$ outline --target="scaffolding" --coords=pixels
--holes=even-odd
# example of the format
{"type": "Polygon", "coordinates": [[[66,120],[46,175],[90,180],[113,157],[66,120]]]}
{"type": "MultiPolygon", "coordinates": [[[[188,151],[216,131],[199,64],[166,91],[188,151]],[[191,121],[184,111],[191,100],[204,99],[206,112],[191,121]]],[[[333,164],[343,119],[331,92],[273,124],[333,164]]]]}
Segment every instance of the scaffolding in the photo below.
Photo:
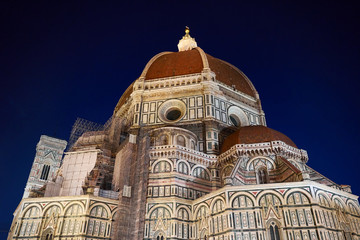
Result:
{"type": "Polygon", "coordinates": [[[112,117],[109,118],[104,125],[94,122],[81,118],[78,117],[73,125],[69,139],[67,149],[69,151],[81,135],[82,136],[85,132],[94,131],[103,131],[108,130],[111,124],[112,117]]]}

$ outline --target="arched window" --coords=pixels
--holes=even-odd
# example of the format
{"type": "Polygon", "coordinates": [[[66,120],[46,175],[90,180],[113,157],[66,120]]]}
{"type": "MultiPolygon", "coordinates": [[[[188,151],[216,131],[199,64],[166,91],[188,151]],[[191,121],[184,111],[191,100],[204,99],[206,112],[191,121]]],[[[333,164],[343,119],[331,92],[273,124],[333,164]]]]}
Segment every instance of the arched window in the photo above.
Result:
{"type": "Polygon", "coordinates": [[[224,209],[224,201],[219,199],[214,203],[212,210],[212,214],[216,214],[223,211],[224,209]]]}
{"type": "Polygon", "coordinates": [[[335,198],[334,200],[336,207],[340,209],[344,212],[345,210],[344,206],[339,199],[335,198]]]}
{"type": "Polygon", "coordinates": [[[185,147],[186,147],[186,143],[185,139],[182,135],[178,135],[176,139],[177,141],[177,145],[179,145],[185,147]]]}
{"type": "Polygon", "coordinates": [[[69,235],[74,235],[78,234],[81,230],[81,221],[78,217],[82,215],[83,213],[83,208],[78,204],[74,204],[68,208],[65,213],[66,218],[65,218],[63,223],[62,226],[62,230],[61,232],[62,236],[69,235]]]}
{"type": "Polygon", "coordinates": [[[170,211],[166,208],[162,207],[158,207],[152,211],[150,215],[150,221],[149,230],[150,234],[152,234],[153,239],[166,239],[166,235],[167,236],[171,235],[171,228],[172,230],[171,223],[171,215],[170,211]],[[160,226],[162,230],[155,229],[160,226]]]}
{"type": "Polygon", "coordinates": [[[182,162],[180,162],[178,166],[178,172],[184,174],[188,175],[189,170],[188,169],[188,165],[187,167],[186,163],[182,162]]]}
{"type": "Polygon", "coordinates": [[[348,203],[350,204],[348,205],[350,210],[350,214],[351,213],[355,215],[359,215],[357,207],[354,206],[356,205],[352,203],[348,203]]]}
{"type": "Polygon", "coordinates": [[[100,205],[95,205],[90,211],[90,217],[88,221],[87,234],[87,235],[91,235],[96,237],[100,237],[102,238],[106,236],[106,227],[108,223],[109,219],[111,219],[111,215],[106,208],[100,205]]]}
{"type": "Polygon", "coordinates": [[[230,179],[231,178],[231,174],[233,170],[234,166],[232,165],[227,165],[229,166],[225,166],[222,171],[222,184],[226,185],[227,183],[226,179],[230,179]]]}
{"type": "Polygon", "coordinates": [[[192,175],[195,177],[207,180],[210,180],[210,177],[208,173],[204,168],[200,167],[196,167],[193,171],[192,175]]]}
{"type": "Polygon", "coordinates": [[[106,209],[102,206],[98,205],[98,206],[93,207],[90,212],[90,215],[98,218],[103,218],[107,219],[108,217],[108,213],[106,209]]]}
{"type": "Polygon", "coordinates": [[[20,228],[18,231],[18,236],[22,237],[27,236],[32,236],[36,235],[36,233],[40,226],[41,220],[40,209],[36,206],[32,206],[34,207],[30,207],[24,214],[21,221],[19,222],[20,224],[20,228]]]}
{"type": "Polygon", "coordinates": [[[47,228],[43,233],[41,239],[42,240],[53,240],[54,238],[54,232],[52,228],[47,228]]]}
{"type": "Polygon", "coordinates": [[[178,216],[179,221],[177,225],[178,226],[177,235],[180,239],[189,239],[189,223],[187,222],[189,219],[189,214],[187,210],[183,208],[182,208],[178,210],[177,218],[178,216]]]}
{"type": "Polygon", "coordinates": [[[155,146],[156,145],[155,140],[155,139],[153,136],[150,140],[150,146],[155,146]]]}
{"type": "Polygon", "coordinates": [[[196,146],[194,141],[192,139],[191,144],[191,149],[196,150],[196,146]]]}
{"type": "Polygon", "coordinates": [[[318,197],[320,206],[330,207],[330,204],[328,200],[323,194],[319,194],[318,197]]]}
{"type": "Polygon", "coordinates": [[[200,240],[208,240],[207,233],[208,235],[208,231],[205,229],[203,229],[200,234],[200,240]]]}
{"type": "Polygon", "coordinates": [[[278,225],[273,221],[270,224],[269,230],[270,238],[272,240],[280,240],[280,236],[279,229],[278,225]]]}
{"type": "Polygon", "coordinates": [[[267,169],[264,167],[260,167],[262,168],[259,168],[256,172],[257,183],[260,184],[264,184],[269,182],[269,178],[267,169]]]}
{"type": "Polygon", "coordinates": [[[50,166],[48,165],[44,165],[42,169],[42,173],[41,174],[40,179],[45,180],[49,179],[48,178],[49,173],[50,169],[50,166]]]}
{"type": "Polygon", "coordinates": [[[45,238],[47,240],[53,240],[53,234],[52,233],[48,233],[45,238]]]}
{"type": "Polygon", "coordinates": [[[292,205],[302,205],[309,204],[310,202],[307,196],[302,193],[298,192],[293,192],[295,193],[290,194],[287,199],[287,204],[292,205]]]}
{"type": "Polygon", "coordinates": [[[240,208],[247,207],[253,207],[254,205],[253,201],[247,196],[243,195],[240,195],[235,198],[234,199],[232,203],[232,207],[235,208],[237,208],[242,207],[240,208]]]}
{"type": "Polygon", "coordinates": [[[169,144],[168,137],[167,135],[163,135],[159,137],[159,145],[168,145],[169,144]]]}
{"type": "Polygon", "coordinates": [[[171,172],[171,166],[169,162],[165,161],[161,161],[157,163],[156,164],[154,168],[154,173],[169,172],[171,172]]]}

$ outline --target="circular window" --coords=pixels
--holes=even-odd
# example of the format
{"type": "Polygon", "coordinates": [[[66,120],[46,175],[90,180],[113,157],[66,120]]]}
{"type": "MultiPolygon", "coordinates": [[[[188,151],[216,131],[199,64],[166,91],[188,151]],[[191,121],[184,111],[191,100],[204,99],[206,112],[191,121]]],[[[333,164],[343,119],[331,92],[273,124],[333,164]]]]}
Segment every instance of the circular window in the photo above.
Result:
{"type": "Polygon", "coordinates": [[[249,125],[249,121],[247,116],[244,111],[240,108],[236,106],[232,106],[228,108],[228,124],[236,127],[247,126],[249,125]]]}
{"type": "Polygon", "coordinates": [[[178,109],[171,109],[167,111],[166,116],[167,120],[172,121],[174,121],[180,118],[181,116],[181,111],[178,109]]]}
{"type": "Polygon", "coordinates": [[[239,127],[240,125],[240,120],[239,119],[236,115],[232,114],[229,116],[231,122],[234,126],[239,127]]]}
{"type": "Polygon", "coordinates": [[[186,106],[184,102],[180,100],[176,99],[171,99],[173,100],[164,101],[159,108],[159,110],[158,115],[162,122],[172,123],[181,120],[184,116],[186,112],[186,106]]]}

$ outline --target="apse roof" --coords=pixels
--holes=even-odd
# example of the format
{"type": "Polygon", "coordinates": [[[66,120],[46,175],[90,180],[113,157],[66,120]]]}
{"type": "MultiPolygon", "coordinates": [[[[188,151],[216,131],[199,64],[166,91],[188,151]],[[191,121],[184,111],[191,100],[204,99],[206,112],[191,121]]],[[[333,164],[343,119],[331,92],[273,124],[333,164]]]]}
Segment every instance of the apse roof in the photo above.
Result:
{"type": "Polygon", "coordinates": [[[288,137],[282,133],[270,128],[260,125],[255,126],[248,126],[240,127],[237,131],[226,137],[221,147],[221,153],[224,153],[232,147],[237,144],[248,144],[261,143],[275,141],[281,141],[295,148],[297,148],[296,144],[288,137]]]}

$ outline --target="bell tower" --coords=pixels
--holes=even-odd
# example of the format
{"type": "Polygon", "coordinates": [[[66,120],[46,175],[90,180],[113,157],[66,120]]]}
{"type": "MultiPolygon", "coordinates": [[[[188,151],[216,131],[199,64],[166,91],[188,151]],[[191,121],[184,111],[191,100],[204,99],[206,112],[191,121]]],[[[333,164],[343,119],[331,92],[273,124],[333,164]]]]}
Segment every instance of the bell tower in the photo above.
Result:
{"type": "Polygon", "coordinates": [[[65,140],[55,138],[44,135],[42,135],[37,145],[36,150],[36,154],[25,189],[24,193],[23,198],[27,198],[31,196],[31,194],[37,194],[33,192],[38,190],[55,177],[56,173],[59,168],[61,164],[62,157],[67,144],[65,140]]]}

